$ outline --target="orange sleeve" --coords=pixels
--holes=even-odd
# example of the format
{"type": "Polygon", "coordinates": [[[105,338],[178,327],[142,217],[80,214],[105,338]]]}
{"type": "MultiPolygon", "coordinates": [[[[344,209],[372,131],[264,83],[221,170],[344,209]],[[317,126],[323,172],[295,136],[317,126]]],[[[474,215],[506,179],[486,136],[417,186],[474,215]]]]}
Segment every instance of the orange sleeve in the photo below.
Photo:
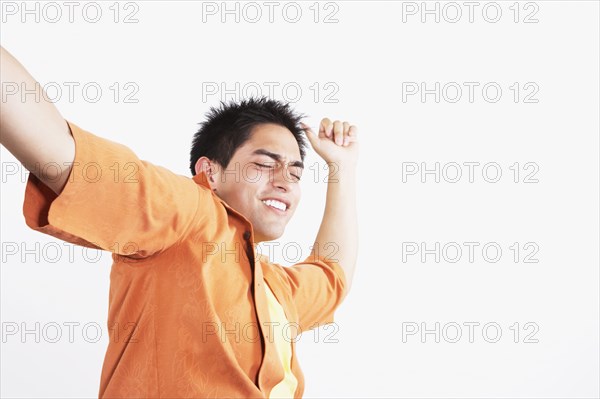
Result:
{"type": "Polygon", "coordinates": [[[207,208],[201,213],[197,212],[201,201],[213,203],[210,190],[196,184],[192,179],[175,174],[166,169],[141,160],[126,146],[96,136],[67,121],[75,143],[75,159],[67,182],[62,192],[58,196],[31,173],[27,181],[23,210],[27,225],[33,229],[75,244],[107,250],[117,254],[135,258],[148,256],[167,248],[189,234],[194,225],[203,222],[198,217],[206,214],[207,208]]]}
{"type": "Polygon", "coordinates": [[[287,275],[291,289],[292,297],[297,309],[301,331],[306,331],[334,321],[333,317],[335,311],[344,298],[346,283],[346,277],[344,271],[338,263],[324,257],[317,257],[312,253],[307,259],[290,267],[284,267],[283,269],[287,275]]]}

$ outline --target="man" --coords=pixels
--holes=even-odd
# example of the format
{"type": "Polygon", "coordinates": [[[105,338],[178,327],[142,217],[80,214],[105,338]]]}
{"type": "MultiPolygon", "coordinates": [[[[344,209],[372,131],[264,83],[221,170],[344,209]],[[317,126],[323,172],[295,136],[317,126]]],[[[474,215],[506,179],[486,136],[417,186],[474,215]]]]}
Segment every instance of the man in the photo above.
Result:
{"type": "MultiPolygon", "coordinates": [[[[355,178],[358,148],[355,126],[323,118],[317,135],[285,104],[263,98],[213,107],[194,138],[190,159],[191,179],[139,159],[126,147],[94,135],[65,120],[50,101],[21,101],[21,96],[7,96],[1,107],[1,143],[32,172],[27,183],[23,211],[29,227],[75,244],[112,251],[114,261],[111,272],[108,324],[110,338],[101,378],[99,397],[268,397],[302,397],[305,382],[295,354],[294,342],[299,333],[333,321],[333,313],[350,289],[357,253],[355,178]],[[325,211],[311,254],[304,261],[285,268],[256,253],[255,244],[280,238],[300,202],[300,184],[306,145],[303,131],[314,149],[331,166],[325,211]],[[57,168],[42,168],[50,162],[57,168]]],[[[35,87],[36,81],[5,49],[1,48],[1,82],[15,82],[26,88],[35,87]]]]}

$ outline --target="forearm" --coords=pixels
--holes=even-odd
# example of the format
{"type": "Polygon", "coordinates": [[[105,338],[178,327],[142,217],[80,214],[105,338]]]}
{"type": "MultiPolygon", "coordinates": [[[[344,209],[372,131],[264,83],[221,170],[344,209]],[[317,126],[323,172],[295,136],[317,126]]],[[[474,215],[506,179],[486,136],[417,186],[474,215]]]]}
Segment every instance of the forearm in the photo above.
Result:
{"type": "Polygon", "coordinates": [[[340,166],[338,171],[331,167],[327,189],[326,204],[323,219],[315,241],[315,247],[319,254],[339,263],[345,273],[347,281],[347,290],[351,287],[357,257],[358,237],[356,202],[356,181],[355,166],[345,168],[340,166]]]}
{"type": "Polygon", "coordinates": [[[54,191],[59,194],[67,180],[70,167],[75,153],[74,142],[66,122],[52,102],[48,100],[40,85],[14,57],[2,47],[0,47],[0,93],[2,100],[0,115],[0,143],[8,149],[21,163],[54,191]],[[52,162],[53,167],[44,168],[52,162]]]}

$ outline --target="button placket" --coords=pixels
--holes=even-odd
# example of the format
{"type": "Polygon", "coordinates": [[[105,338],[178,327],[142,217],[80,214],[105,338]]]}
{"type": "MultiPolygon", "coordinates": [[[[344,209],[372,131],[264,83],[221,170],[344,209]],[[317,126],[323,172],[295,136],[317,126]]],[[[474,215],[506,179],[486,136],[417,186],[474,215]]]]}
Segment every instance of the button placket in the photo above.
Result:
{"type": "MultiPolygon", "coordinates": [[[[261,332],[262,339],[265,346],[263,356],[263,360],[259,369],[258,376],[258,386],[263,392],[271,388],[274,382],[272,373],[276,370],[283,372],[283,370],[279,370],[277,360],[277,355],[274,347],[269,339],[267,332],[268,324],[271,320],[268,311],[268,306],[264,283],[262,269],[259,258],[254,252],[254,248],[251,249],[254,256],[254,282],[255,286],[254,293],[257,317],[261,332]]],[[[283,373],[282,375],[277,377],[283,377],[283,373]]]]}
{"type": "Polygon", "coordinates": [[[255,273],[254,278],[256,289],[261,289],[262,285],[262,272],[260,278],[257,278],[256,271],[256,270],[262,266],[260,266],[260,262],[255,256],[255,273]]]}

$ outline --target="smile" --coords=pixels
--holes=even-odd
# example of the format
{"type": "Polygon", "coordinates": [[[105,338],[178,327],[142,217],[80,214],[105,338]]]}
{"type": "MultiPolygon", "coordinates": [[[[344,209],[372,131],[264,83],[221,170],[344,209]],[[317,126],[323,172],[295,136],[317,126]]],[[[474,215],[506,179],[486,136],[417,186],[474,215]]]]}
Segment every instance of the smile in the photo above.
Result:
{"type": "Polygon", "coordinates": [[[272,199],[267,199],[269,200],[263,200],[262,202],[266,205],[270,207],[278,210],[284,213],[287,209],[287,205],[284,203],[280,201],[272,199]]]}

